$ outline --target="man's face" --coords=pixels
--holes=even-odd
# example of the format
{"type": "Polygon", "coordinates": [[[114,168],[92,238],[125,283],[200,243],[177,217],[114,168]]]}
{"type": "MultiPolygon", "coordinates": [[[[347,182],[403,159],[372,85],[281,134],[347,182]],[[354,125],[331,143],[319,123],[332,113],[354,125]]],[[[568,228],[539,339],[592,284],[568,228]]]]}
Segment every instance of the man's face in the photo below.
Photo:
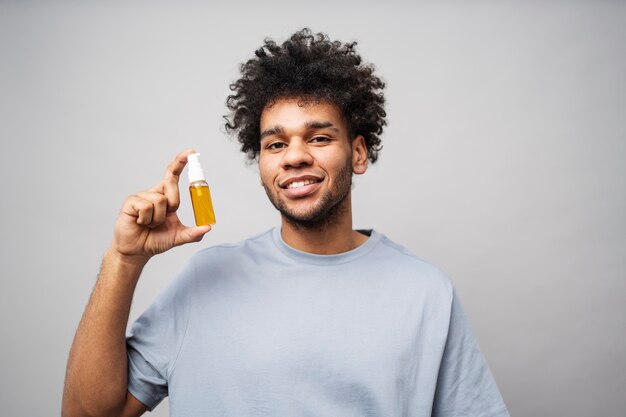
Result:
{"type": "Polygon", "coordinates": [[[303,105],[298,99],[280,99],[270,107],[266,107],[261,115],[260,126],[261,137],[259,159],[261,181],[271,202],[288,221],[303,226],[314,226],[324,224],[340,213],[349,201],[352,173],[362,174],[367,169],[367,151],[362,136],[352,140],[348,136],[347,126],[338,108],[330,103],[311,101],[303,105]]]}

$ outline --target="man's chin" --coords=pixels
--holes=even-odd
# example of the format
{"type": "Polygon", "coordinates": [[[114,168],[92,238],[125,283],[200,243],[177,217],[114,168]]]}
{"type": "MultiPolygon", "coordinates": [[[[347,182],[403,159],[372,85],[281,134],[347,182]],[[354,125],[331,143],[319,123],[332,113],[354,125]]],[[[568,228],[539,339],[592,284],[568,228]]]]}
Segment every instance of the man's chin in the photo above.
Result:
{"type": "Polygon", "coordinates": [[[287,208],[283,207],[278,208],[284,220],[285,220],[293,226],[302,229],[321,229],[336,224],[341,214],[343,200],[332,206],[325,204],[321,204],[320,206],[301,211],[289,210],[287,208]]]}
{"type": "Polygon", "coordinates": [[[349,194],[349,187],[346,192],[335,198],[329,193],[317,196],[294,201],[287,201],[272,195],[265,186],[266,192],[275,208],[280,212],[283,219],[293,226],[300,229],[317,230],[331,226],[337,223],[345,210],[346,203],[346,199],[349,194]]]}
{"type": "Polygon", "coordinates": [[[304,225],[309,224],[314,224],[320,222],[325,218],[322,214],[315,212],[295,212],[282,209],[280,210],[282,217],[283,217],[290,222],[296,224],[300,224],[304,225]]]}
{"type": "Polygon", "coordinates": [[[328,217],[320,216],[298,217],[288,214],[282,213],[282,218],[288,223],[296,229],[315,230],[323,229],[332,222],[328,217]]]}

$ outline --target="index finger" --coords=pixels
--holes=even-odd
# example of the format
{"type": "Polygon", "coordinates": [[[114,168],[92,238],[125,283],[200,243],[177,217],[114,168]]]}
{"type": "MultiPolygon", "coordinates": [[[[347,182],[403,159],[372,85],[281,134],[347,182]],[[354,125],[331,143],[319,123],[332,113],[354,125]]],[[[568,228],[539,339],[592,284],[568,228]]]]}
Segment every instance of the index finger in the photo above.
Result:
{"type": "Polygon", "coordinates": [[[173,161],[169,164],[164,175],[163,180],[167,182],[173,182],[177,184],[185,166],[186,166],[187,162],[187,156],[197,152],[193,149],[189,149],[177,155],[173,161]]]}
{"type": "Polygon", "coordinates": [[[196,152],[192,149],[189,149],[179,154],[178,154],[168,166],[161,182],[149,190],[147,191],[161,193],[167,198],[167,212],[172,212],[176,211],[180,203],[179,191],[178,186],[179,179],[187,162],[187,156],[196,152]]]}

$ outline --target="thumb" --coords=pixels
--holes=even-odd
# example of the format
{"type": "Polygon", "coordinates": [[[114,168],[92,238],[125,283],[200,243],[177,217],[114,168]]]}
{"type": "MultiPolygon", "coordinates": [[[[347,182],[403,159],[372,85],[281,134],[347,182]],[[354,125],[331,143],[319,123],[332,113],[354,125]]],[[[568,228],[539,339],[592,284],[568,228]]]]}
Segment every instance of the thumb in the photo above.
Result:
{"type": "Polygon", "coordinates": [[[186,227],[181,225],[181,226],[177,232],[174,245],[177,246],[193,242],[197,242],[201,241],[205,234],[211,230],[211,226],[204,226],[186,227]]]}

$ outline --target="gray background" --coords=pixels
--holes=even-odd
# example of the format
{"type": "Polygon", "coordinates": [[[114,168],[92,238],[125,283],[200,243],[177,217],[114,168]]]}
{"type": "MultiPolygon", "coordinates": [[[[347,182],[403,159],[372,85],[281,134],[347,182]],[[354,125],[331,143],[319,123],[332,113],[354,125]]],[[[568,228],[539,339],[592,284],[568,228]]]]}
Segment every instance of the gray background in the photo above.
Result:
{"type": "MultiPolygon", "coordinates": [[[[278,218],[259,185],[257,168],[246,166],[236,144],[224,136],[221,117],[229,83],[237,77],[238,64],[251,56],[266,35],[281,40],[304,25],[346,41],[358,40],[363,58],[374,63],[388,84],[388,126],[379,163],[356,181],[354,192],[355,227],[374,227],[451,274],[491,368],[513,416],[623,416],[626,408],[626,175],[626,8],[624,2],[513,2],[433,3],[277,2],[211,4],[198,2],[157,3],[7,2],[0,2],[0,125],[2,174],[0,292],[1,353],[0,412],[2,416],[58,415],[68,348],[98,271],[101,254],[110,242],[116,214],[126,196],[157,183],[174,154],[192,146],[202,153],[219,223],[203,243],[178,248],[151,261],[136,292],[131,319],[140,314],[193,252],[206,245],[237,241],[278,224],[278,218]]],[[[190,203],[185,197],[180,212],[184,222],[192,223],[190,203]]],[[[166,402],[152,415],[167,416],[166,402]]]]}

